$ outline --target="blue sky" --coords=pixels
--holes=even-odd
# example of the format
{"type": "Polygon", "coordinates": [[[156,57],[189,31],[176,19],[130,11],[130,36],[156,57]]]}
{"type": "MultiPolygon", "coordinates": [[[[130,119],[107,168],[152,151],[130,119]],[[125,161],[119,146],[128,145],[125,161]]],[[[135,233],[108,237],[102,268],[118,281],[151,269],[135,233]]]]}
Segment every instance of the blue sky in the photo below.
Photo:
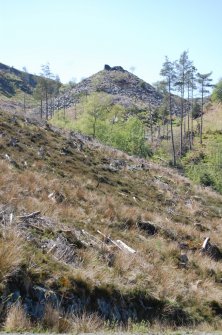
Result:
{"type": "Polygon", "coordinates": [[[222,77],[222,45],[221,41],[222,33],[221,17],[222,13],[222,0],[216,0],[67,0],[0,0],[0,9],[1,52],[0,62],[21,69],[25,66],[29,72],[38,74],[42,64],[49,62],[52,72],[59,75],[63,83],[67,82],[73,78],[79,80],[103,69],[104,64],[115,65],[120,65],[128,70],[132,67],[136,67],[134,73],[146,81],[152,83],[160,79],[159,73],[166,54],[172,60],[176,60],[184,50],[189,50],[190,58],[201,73],[213,72],[214,83],[222,77]]]}

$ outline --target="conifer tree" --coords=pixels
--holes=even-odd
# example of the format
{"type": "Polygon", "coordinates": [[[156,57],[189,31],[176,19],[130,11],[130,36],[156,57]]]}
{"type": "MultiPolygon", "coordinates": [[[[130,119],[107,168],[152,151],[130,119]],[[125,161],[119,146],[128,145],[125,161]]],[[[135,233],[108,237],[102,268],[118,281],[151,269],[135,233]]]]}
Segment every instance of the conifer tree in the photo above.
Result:
{"type": "Polygon", "coordinates": [[[188,57],[188,51],[184,51],[181,55],[179,60],[176,64],[177,74],[176,72],[177,78],[175,84],[175,85],[178,89],[180,93],[181,101],[180,122],[180,155],[181,157],[184,151],[184,135],[186,132],[186,125],[184,121],[184,117],[186,114],[185,94],[186,86],[188,81],[188,77],[189,71],[192,65],[188,57]]]}
{"type": "Polygon", "coordinates": [[[204,74],[197,73],[197,81],[199,85],[200,89],[201,97],[201,114],[200,131],[200,144],[202,144],[203,130],[203,111],[204,101],[204,97],[206,93],[209,93],[209,89],[207,88],[214,86],[211,84],[212,80],[210,77],[212,74],[212,72],[204,74]]]}
{"type": "Polygon", "coordinates": [[[174,139],[173,126],[172,107],[172,97],[171,93],[172,91],[172,87],[175,81],[176,76],[175,71],[175,64],[171,62],[168,58],[169,57],[165,57],[165,61],[159,74],[165,78],[166,87],[168,92],[168,105],[170,120],[170,131],[171,135],[172,151],[172,159],[174,167],[176,164],[176,156],[174,139]]]}

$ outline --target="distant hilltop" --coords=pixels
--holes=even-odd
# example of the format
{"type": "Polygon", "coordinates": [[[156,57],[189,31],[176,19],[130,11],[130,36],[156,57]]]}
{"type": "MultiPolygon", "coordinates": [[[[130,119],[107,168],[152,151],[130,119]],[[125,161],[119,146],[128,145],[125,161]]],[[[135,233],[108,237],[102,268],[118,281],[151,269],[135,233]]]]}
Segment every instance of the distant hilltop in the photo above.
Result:
{"type": "Polygon", "coordinates": [[[141,79],[132,73],[126,70],[121,66],[114,66],[112,67],[106,63],[103,70],[83,80],[75,86],[72,90],[72,95],[78,97],[85,94],[87,95],[91,94],[95,92],[103,92],[112,96],[113,103],[122,105],[128,109],[146,109],[152,107],[158,107],[162,103],[163,97],[153,86],[141,79]]]}

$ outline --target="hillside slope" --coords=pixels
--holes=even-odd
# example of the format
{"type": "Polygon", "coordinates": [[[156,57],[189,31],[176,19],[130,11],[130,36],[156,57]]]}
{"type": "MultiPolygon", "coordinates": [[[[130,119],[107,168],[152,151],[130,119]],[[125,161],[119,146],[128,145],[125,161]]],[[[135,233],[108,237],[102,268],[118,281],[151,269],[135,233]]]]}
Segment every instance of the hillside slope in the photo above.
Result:
{"type": "Polygon", "coordinates": [[[22,111],[24,114],[24,108],[28,112],[32,111],[36,104],[32,96],[32,92],[36,86],[38,76],[31,74],[27,72],[21,71],[7,65],[0,63],[0,108],[4,110],[21,113],[22,111]],[[23,107],[25,103],[25,108],[23,107]]]}
{"type": "Polygon", "coordinates": [[[19,299],[27,312],[34,319],[41,318],[48,303],[61,308],[67,312],[95,311],[107,319],[125,322],[130,319],[136,322],[143,320],[153,323],[158,322],[176,325],[188,325],[206,322],[216,326],[220,325],[221,307],[221,265],[222,255],[220,247],[222,233],[221,218],[222,197],[206,189],[193,186],[189,180],[178,175],[176,171],[161,167],[150,162],[132,157],[111,148],[103,146],[90,138],[73,133],[62,132],[46,124],[5,113],[0,111],[0,181],[1,185],[0,196],[0,263],[1,267],[0,280],[2,319],[5,317],[6,307],[19,299]],[[202,243],[208,235],[212,241],[205,250],[201,252],[202,243]],[[137,252],[132,254],[122,242],[137,252]]]}

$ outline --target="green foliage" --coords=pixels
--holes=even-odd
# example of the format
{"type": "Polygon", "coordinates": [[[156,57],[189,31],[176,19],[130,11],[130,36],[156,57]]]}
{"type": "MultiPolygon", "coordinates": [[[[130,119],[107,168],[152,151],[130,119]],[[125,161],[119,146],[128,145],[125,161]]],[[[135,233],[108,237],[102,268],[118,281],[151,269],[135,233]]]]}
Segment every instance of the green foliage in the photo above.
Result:
{"type": "Polygon", "coordinates": [[[58,112],[52,121],[55,125],[64,127],[69,129],[73,129],[97,138],[102,142],[133,155],[138,155],[144,157],[151,155],[151,151],[146,142],[145,137],[145,131],[143,123],[136,116],[127,118],[125,109],[119,105],[113,105],[109,96],[102,93],[95,93],[82,99],[78,107],[78,118],[75,122],[68,118],[63,118],[61,112],[58,112]]]}
{"type": "Polygon", "coordinates": [[[212,97],[211,95],[212,101],[218,102],[222,102],[222,78],[215,87],[212,93],[212,97]]]}
{"type": "Polygon", "coordinates": [[[192,115],[193,119],[195,119],[201,116],[201,107],[200,105],[196,100],[193,106],[192,115]]]}
{"type": "Polygon", "coordinates": [[[195,151],[191,151],[186,154],[182,161],[183,166],[185,170],[186,175],[192,180],[205,186],[211,186],[215,190],[222,193],[222,180],[221,176],[222,158],[222,138],[221,134],[216,131],[214,133],[208,134],[207,143],[206,147],[203,150],[202,146],[196,146],[195,151]]]}
{"type": "Polygon", "coordinates": [[[106,120],[111,109],[111,101],[109,96],[105,94],[101,93],[94,93],[86,98],[82,98],[79,108],[81,111],[79,119],[76,125],[77,129],[94,137],[100,138],[101,134],[101,128],[106,131],[106,120]]]}
{"type": "Polygon", "coordinates": [[[145,157],[151,155],[151,151],[145,142],[144,133],[144,127],[141,121],[136,117],[130,117],[127,121],[121,122],[114,124],[110,130],[108,139],[107,143],[117,148],[125,151],[130,154],[134,154],[145,157]]]}
{"type": "Polygon", "coordinates": [[[204,172],[200,177],[200,183],[205,186],[213,186],[215,185],[215,181],[213,176],[211,176],[213,175],[207,172],[204,172]]]}

